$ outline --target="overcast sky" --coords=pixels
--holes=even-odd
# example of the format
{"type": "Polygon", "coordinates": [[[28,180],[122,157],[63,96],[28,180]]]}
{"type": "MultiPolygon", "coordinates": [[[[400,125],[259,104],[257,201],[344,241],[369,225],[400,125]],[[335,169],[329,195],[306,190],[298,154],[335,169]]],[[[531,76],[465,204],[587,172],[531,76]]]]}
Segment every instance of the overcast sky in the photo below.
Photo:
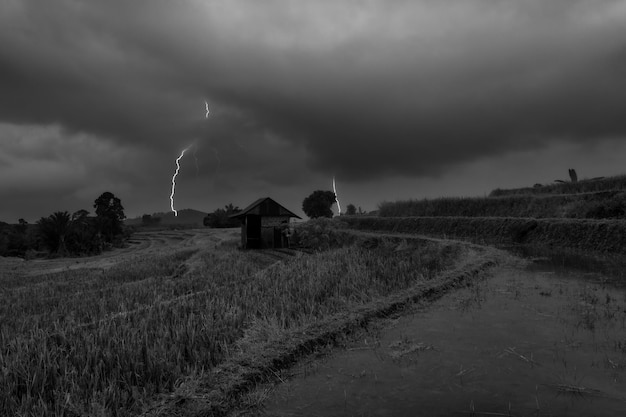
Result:
{"type": "Polygon", "coordinates": [[[410,1],[100,0],[0,0],[0,220],[13,223],[20,217],[32,222],[55,211],[93,210],[93,201],[106,190],[120,197],[129,217],[170,210],[171,179],[181,150],[195,142],[198,149],[184,156],[177,182],[175,207],[211,211],[228,203],[243,207],[259,197],[269,196],[300,214],[302,200],[315,190],[331,190],[334,174],[340,200],[373,211],[381,201],[424,197],[485,195],[493,189],[530,185],[568,178],[567,168],[575,168],[581,178],[626,174],[626,0],[419,0],[410,1]],[[205,99],[211,112],[205,119],[205,99]]]}

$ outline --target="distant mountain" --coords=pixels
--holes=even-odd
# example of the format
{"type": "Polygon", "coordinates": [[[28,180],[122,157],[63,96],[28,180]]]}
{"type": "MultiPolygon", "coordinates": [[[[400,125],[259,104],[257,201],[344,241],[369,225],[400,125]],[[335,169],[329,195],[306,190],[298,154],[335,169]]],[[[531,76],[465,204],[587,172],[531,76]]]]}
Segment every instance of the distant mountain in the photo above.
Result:
{"type": "MultiPolygon", "coordinates": [[[[192,209],[183,209],[178,211],[178,216],[175,216],[173,212],[162,213],[155,213],[151,214],[152,218],[161,218],[159,225],[194,225],[203,226],[203,220],[207,213],[192,209]]],[[[125,220],[125,224],[130,226],[133,225],[142,225],[142,216],[125,220]]]]}

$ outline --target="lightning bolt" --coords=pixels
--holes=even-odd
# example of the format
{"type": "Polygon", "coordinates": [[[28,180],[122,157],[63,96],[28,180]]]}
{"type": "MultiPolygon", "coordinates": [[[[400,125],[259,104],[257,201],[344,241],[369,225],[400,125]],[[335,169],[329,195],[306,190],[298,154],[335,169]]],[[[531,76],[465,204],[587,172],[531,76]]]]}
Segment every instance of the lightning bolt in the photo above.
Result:
{"type": "Polygon", "coordinates": [[[193,146],[193,144],[183,149],[179,157],[175,160],[176,165],[176,169],[174,175],[173,173],[172,181],[171,196],[170,194],[171,209],[174,213],[176,217],[177,215],[177,211],[174,207],[174,199],[176,183],[176,178],[179,173],[180,169],[180,161],[183,157],[186,151],[187,152],[193,146]]]}
{"type": "Polygon", "coordinates": [[[333,184],[333,189],[335,196],[335,202],[337,203],[338,215],[341,215],[341,209],[337,194],[336,187],[335,178],[333,175],[332,186],[333,184]]]}
{"type": "MultiPolygon", "coordinates": [[[[198,146],[195,140],[193,143],[182,150],[180,155],[175,161],[176,165],[176,169],[172,177],[172,185],[170,197],[171,212],[172,210],[177,217],[177,211],[174,207],[174,199],[176,183],[176,178],[180,171],[180,161],[184,156],[186,152],[193,148],[193,156],[195,160],[196,170],[197,175],[199,171],[197,152],[198,146]]],[[[209,106],[207,101],[205,99],[205,107],[206,111],[205,118],[209,119],[208,118],[209,114],[209,106]]]]}
{"type": "MultiPolygon", "coordinates": [[[[212,147],[213,153],[214,151],[215,158],[217,162],[217,166],[215,171],[216,177],[217,179],[217,175],[219,171],[221,164],[221,160],[220,155],[217,149],[218,148],[212,147]]],[[[209,112],[209,105],[207,101],[205,99],[205,108],[206,112],[205,116],[208,120],[209,112]]]]}
{"type": "MultiPolygon", "coordinates": [[[[197,154],[197,151],[198,147],[196,142],[195,146],[194,151],[193,157],[194,156],[196,167],[196,172],[198,176],[199,170],[197,154]]],[[[205,118],[208,119],[209,113],[209,105],[207,100],[205,100],[205,109],[206,111],[205,118]]]]}

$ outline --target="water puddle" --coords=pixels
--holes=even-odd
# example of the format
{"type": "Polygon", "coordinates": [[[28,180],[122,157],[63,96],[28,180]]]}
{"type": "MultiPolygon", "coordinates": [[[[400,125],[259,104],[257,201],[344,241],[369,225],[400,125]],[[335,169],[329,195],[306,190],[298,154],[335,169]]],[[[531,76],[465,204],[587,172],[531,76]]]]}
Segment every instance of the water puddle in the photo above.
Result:
{"type": "Polygon", "coordinates": [[[563,274],[568,274],[573,271],[583,272],[587,278],[591,278],[604,283],[609,283],[626,288],[626,257],[619,254],[593,253],[577,250],[569,250],[561,248],[551,248],[523,245],[501,246],[501,248],[521,257],[532,260],[529,269],[534,271],[555,272],[563,274]]]}
{"type": "Polygon", "coordinates": [[[499,268],[493,276],[466,288],[448,294],[439,300],[408,315],[382,324],[379,332],[372,331],[330,356],[298,365],[273,391],[264,404],[266,416],[562,416],[626,416],[626,290],[597,279],[588,272],[534,265],[528,269],[499,268]]]}

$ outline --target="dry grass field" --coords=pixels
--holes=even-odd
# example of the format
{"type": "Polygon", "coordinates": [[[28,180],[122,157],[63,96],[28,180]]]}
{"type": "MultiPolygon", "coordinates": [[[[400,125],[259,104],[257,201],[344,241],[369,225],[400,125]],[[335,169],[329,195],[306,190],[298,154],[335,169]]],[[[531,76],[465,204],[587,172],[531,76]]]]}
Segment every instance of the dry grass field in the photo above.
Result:
{"type": "Polygon", "coordinates": [[[345,330],[350,323],[360,323],[358,318],[381,311],[381,300],[447,283],[438,279],[442,272],[459,265],[459,260],[482,259],[469,245],[431,241],[366,238],[308,253],[284,250],[244,251],[237,249],[239,230],[200,229],[136,233],[129,247],[95,257],[26,261],[1,260],[0,286],[4,303],[0,307],[0,415],[41,416],[168,414],[181,407],[175,398],[197,399],[200,393],[212,392],[211,400],[198,401],[195,407],[224,411],[238,393],[273,369],[252,364],[281,344],[288,346],[298,334],[298,343],[280,353],[278,357],[295,359],[304,344],[326,343],[322,336],[345,330]],[[312,336],[303,343],[301,336],[309,331],[312,336]]]}
{"type": "Polygon", "coordinates": [[[122,408],[121,399],[131,404],[141,391],[159,390],[162,380],[157,361],[153,367],[148,366],[149,356],[159,354],[148,344],[159,339],[151,325],[162,309],[201,287],[198,277],[188,274],[199,262],[201,254],[214,251],[216,246],[236,235],[236,230],[209,231],[193,230],[137,233],[126,249],[118,249],[93,257],[22,261],[14,258],[0,258],[0,288],[3,300],[0,310],[0,359],[3,377],[0,383],[0,414],[5,415],[77,415],[104,409],[122,408]],[[145,383],[156,387],[137,388],[145,383]],[[135,354],[143,355],[139,360],[135,354]]]}
{"type": "Polygon", "coordinates": [[[73,258],[37,259],[26,261],[20,258],[10,258],[0,257],[0,270],[10,274],[34,276],[80,269],[95,269],[106,270],[116,265],[144,257],[155,255],[160,255],[169,251],[177,251],[183,249],[206,249],[222,242],[239,236],[239,231],[232,229],[219,229],[210,231],[205,229],[189,229],[185,230],[168,230],[136,232],[128,243],[127,248],[116,248],[96,256],[89,256],[73,258]]]}

